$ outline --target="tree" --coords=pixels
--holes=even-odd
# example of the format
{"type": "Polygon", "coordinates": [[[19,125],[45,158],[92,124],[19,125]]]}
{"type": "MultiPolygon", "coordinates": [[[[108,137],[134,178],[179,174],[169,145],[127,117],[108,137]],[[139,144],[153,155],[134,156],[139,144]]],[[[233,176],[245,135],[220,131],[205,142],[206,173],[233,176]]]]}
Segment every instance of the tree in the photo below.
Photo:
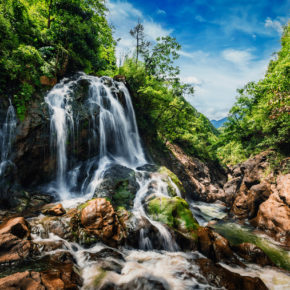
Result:
{"type": "Polygon", "coordinates": [[[146,54],[151,43],[150,42],[145,40],[144,27],[140,22],[139,18],[138,20],[138,24],[132,29],[130,31],[131,36],[136,39],[136,65],[138,64],[139,54],[146,54]]]}

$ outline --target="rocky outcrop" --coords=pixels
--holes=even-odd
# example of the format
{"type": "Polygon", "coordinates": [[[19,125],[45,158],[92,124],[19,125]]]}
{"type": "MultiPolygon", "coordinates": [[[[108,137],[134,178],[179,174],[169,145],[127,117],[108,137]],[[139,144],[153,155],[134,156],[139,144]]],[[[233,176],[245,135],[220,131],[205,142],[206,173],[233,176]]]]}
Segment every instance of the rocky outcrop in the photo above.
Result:
{"type": "Polygon", "coordinates": [[[98,198],[90,201],[85,205],[81,212],[81,222],[87,232],[91,234],[95,235],[107,244],[114,246],[121,243],[125,236],[125,232],[121,225],[115,212],[110,202],[103,198],[98,198]]]}
{"type": "Polygon", "coordinates": [[[271,151],[265,151],[241,164],[235,166],[232,170],[232,179],[227,182],[225,186],[225,190],[231,198],[228,204],[231,208],[231,212],[232,216],[242,221],[250,220],[251,224],[263,230],[282,243],[286,245],[290,246],[290,194],[289,190],[290,178],[290,174],[275,176],[273,172],[268,170],[270,168],[269,159],[271,155],[271,151]]]}
{"type": "MultiPolygon", "coordinates": [[[[217,200],[225,202],[229,199],[227,193],[222,189],[227,180],[227,176],[226,172],[219,164],[205,163],[198,159],[187,155],[178,145],[167,142],[166,145],[166,153],[162,152],[154,147],[154,145],[147,141],[147,145],[154,160],[160,164],[165,166],[171,170],[181,180],[186,192],[186,198],[189,199],[199,200],[207,202],[213,202],[217,200]]],[[[145,135],[144,138],[146,142],[145,135]]]]}
{"type": "Polygon", "coordinates": [[[268,199],[259,206],[256,217],[252,220],[252,224],[265,231],[274,237],[282,243],[290,247],[290,174],[283,176],[278,176],[276,184],[272,185],[271,188],[272,193],[268,199]]]}
{"type": "Polygon", "coordinates": [[[17,218],[12,218],[5,222],[0,225],[0,264],[9,264],[23,261],[25,259],[29,256],[31,252],[32,246],[30,239],[30,232],[29,225],[23,217],[19,217],[17,218]]]}

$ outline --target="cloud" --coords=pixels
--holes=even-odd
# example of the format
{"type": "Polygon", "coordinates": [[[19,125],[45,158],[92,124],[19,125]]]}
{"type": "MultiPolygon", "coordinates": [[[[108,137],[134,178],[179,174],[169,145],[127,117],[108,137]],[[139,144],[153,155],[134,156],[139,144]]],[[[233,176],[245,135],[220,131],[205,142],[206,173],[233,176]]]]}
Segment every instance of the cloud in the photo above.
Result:
{"type": "Polygon", "coordinates": [[[164,10],[160,9],[158,9],[156,13],[160,15],[166,15],[166,12],[164,10]]]}
{"type": "Polygon", "coordinates": [[[182,55],[178,65],[182,68],[181,74],[183,81],[187,80],[193,82],[195,89],[195,93],[193,97],[187,97],[187,99],[192,105],[209,118],[218,120],[226,116],[235,101],[236,89],[242,87],[250,81],[256,81],[260,79],[264,76],[270,56],[259,60],[252,54],[247,51],[241,51],[233,49],[227,49],[222,52],[226,58],[220,57],[220,53],[215,55],[210,53],[197,51],[187,52],[185,56],[182,55]],[[189,58],[189,56],[200,55],[196,58],[189,58]]]}
{"type": "Polygon", "coordinates": [[[202,84],[201,79],[200,81],[197,77],[193,76],[188,76],[181,79],[184,83],[199,85],[201,85],[202,84]]]}
{"type": "Polygon", "coordinates": [[[117,63],[120,64],[126,55],[132,55],[135,47],[135,42],[129,33],[130,29],[132,29],[138,22],[139,19],[144,26],[144,31],[147,37],[151,42],[155,41],[157,37],[168,35],[173,32],[173,29],[164,28],[160,23],[155,22],[152,18],[145,15],[138,9],[134,7],[131,3],[123,1],[111,1],[113,0],[107,2],[107,6],[109,10],[107,17],[110,23],[112,23],[115,28],[114,35],[115,39],[120,39],[116,49],[117,63]]]}
{"type": "Polygon", "coordinates": [[[272,20],[269,16],[265,21],[265,27],[267,28],[271,28],[278,32],[280,34],[282,34],[283,30],[282,23],[277,20],[272,20]]]}
{"type": "Polygon", "coordinates": [[[249,64],[250,61],[254,58],[252,54],[247,50],[225,49],[227,50],[222,51],[222,57],[226,60],[233,63],[234,64],[240,66],[240,67],[249,64]]]}
{"type": "Polygon", "coordinates": [[[204,19],[201,15],[197,15],[196,17],[195,15],[195,20],[198,20],[196,21],[203,23],[201,22],[206,22],[205,17],[204,19]]]}

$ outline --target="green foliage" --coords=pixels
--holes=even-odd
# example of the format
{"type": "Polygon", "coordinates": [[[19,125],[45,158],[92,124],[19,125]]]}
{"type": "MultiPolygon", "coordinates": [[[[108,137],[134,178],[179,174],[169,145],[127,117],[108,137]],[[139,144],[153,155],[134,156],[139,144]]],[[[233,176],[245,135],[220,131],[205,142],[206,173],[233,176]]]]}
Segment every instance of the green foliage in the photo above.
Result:
{"type": "Polygon", "coordinates": [[[258,153],[263,150],[270,148],[274,149],[285,155],[289,155],[290,141],[290,42],[290,25],[285,27],[281,42],[282,47],[275,60],[272,60],[269,65],[268,70],[264,79],[256,83],[250,82],[242,89],[238,90],[239,95],[235,104],[230,111],[228,120],[224,125],[221,132],[220,138],[217,144],[218,150],[218,155],[223,162],[233,164],[242,161],[250,156],[258,153]]]}
{"type": "Polygon", "coordinates": [[[158,38],[153,46],[146,41],[145,37],[144,28],[138,25],[130,32],[134,37],[139,39],[139,47],[137,44],[138,53],[142,56],[142,61],[135,58],[126,57],[124,64],[119,69],[119,74],[125,75],[131,91],[134,103],[138,125],[141,131],[146,133],[146,137],[152,140],[152,143],[161,145],[161,147],[166,147],[167,141],[177,144],[187,153],[205,160],[216,160],[215,152],[211,149],[217,140],[216,131],[207,118],[198,112],[186,101],[185,96],[193,95],[195,89],[190,85],[184,84],[180,81],[179,74],[179,68],[173,64],[179,57],[178,51],[182,48],[176,40],[176,39],[169,36],[158,38]]]}
{"type": "Polygon", "coordinates": [[[40,76],[57,79],[67,74],[82,70],[88,73],[98,74],[99,71],[115,71],[115,42],[112,36],[112,31],[105,18],[106,9],[103,0],[7,0],[0,3],[0,35],[1,39],[0,48],[0,95],[14,96],[18,114],[22,119],[33,93],[41,89],[40,76]]]}

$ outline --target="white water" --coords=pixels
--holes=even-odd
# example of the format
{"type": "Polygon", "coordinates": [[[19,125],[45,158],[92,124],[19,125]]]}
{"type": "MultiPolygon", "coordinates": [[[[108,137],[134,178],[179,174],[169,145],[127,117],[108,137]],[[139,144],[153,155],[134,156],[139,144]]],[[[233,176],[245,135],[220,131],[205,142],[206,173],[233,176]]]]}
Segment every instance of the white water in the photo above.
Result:
{"type": "Polygon", "coordinates": [[[9,105],[3,125],[0,128],[0,176],[1,176],[5,169],[5,168],[10,161],[10,156],[12,147],[12,143],[14,139],[15,135],[16,124],[17,122],[14,108],[10,100],[10,105],[9,105]]]}
{"type": "MultiPolygon", "coordinates": [[[[51,125],[51,142],[52,152],[56,151],[57,165],[57,178],[54,186],[50,190],[58,194],[65,207],[74,207],[79,203],[91,198],[101,182],[106,171],[112,166],[118,164],[135,170],[140,188],[134,201],[134,212],[141,220],[145,219],[159,231],[162,246],[166,250],[174,251],[178,249],[170,233],[162,224],[152,220],[148,217],[143,207],[144,200],[149,191],[149,186],[153,181],[158,185],[153,193],[157,196],[168,196],[168,185],[158,177],[149,177],[143,172],[135,169],[147,163],[140,139],[133,107],[130,95],[124,83],[114,81],[106,76],[101,78],[80,74],[78,78],[74,80],[65,79],[55,86],[48,94],[45,99],[50,109],[51,125]],[[100,153],[86,163],[85,169],[86,173],[79,193],[72,192],[72,188],[76,187],[81,166],[79,165],[68,171],[67,143],[69,138],[68,134],[69,130],[74,139],[74,129],[79,120],[73,114],[73,100],[74,88],[81,79],[89,82],[89,87],[86,105],[91,119],[90,136],[88,143],[91,152],[95,152],[98,147],[100,153]],[[116,97],[115,90],[123,93],[124,98],[123,102],[116,97]],[[106,82],[112,83],[110,87],[106,85],[106,82]]],[[[152,244],[148,237],[144,236],[141,229],[140,238],[140,248],[145,249],[152,249],[152,244]]],[[[178,187],[169,179],[179,196],[180,194],[178,187]]]]}

